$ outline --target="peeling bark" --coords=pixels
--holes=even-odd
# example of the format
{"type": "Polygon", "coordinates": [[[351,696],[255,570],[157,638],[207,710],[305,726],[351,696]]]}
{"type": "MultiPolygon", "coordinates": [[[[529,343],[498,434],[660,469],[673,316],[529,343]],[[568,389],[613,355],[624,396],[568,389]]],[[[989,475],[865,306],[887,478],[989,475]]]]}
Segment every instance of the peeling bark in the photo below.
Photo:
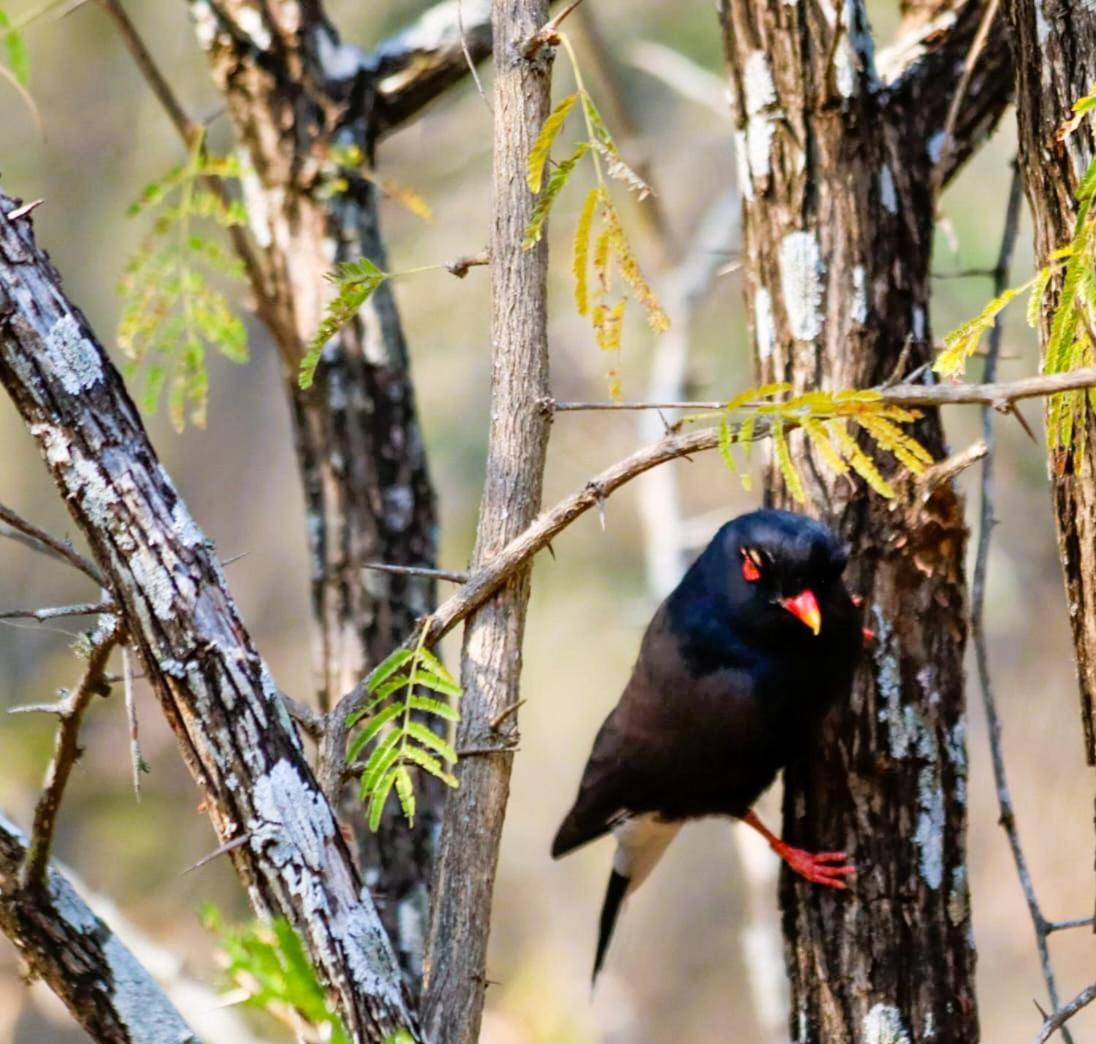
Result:
{"type": "Polygon", "coordinates": [[[363,890],[329,804],[317,786],[275,684],[240,620],[213,548],[191,516],[159,462],[119,376],[77,310],[63,297],[59,278],[32,239],[30,218],[8,219],[16,204],[0,193],[0,379],[35,440],[70,511],[107,578],[190,771],[201,788],[221,842],[247,837],[230,855],[258,914],[281,914],[298,931],[322,978],[330,984],[343,1020],[356,1039],[380,1040],[402,1028],[418,1034],[393,952],[368,892],[363,890]]]}
{"type": "MultiPolygon", "coordinates": [[[[491,246],[492,312],[492,403],[486,479],[481,502],[473,569],[529,526],[540,507],[550,419],[540,403],[549,392],[546,297],[547,239],[528,251],[520,247],[535,202],[526,185],[527,155],[549,111],[551,54],[545,48],[533,61],[521,57],[521,44],[547,20],[548,0],[495,0],[492,13],[495,47],[494,126],[494,214],[491,246]]],[[[529,569],[521,569],[466,625],[462,655],[462,719],[457,731],[457,748],[497,748],[492,754],[462,759],[457,772],[461,786],[448,796],[434,886],[424,985],[424,1025],[434,1044],[473,1044],[478,1038],[486,985],[486,954],[494,880],[518,726],[516,710],[496,729],[491,722],[518,702],[524,625],[530,585],[529,569]]]]}
{"type": "Polygon", "coordinates": [[[198,1039],[155,980],[104,922],[83,901],[57,867],[50,865],[42,889],[23,890],[19,876],[27,853],[27,837],[0,814],[0,927],[22,954],[32,974],[42,978],[67,1007],[76,1020],[94,1041],[124,1044],[198,1044],[198,1039]]]}
{"type": "MultiPolygon", "coordinates": [[[[1058,132],[1072,116],[1072,103],[1089,92],[1096,83],[1096,11],[1083,3],[1049,0],[1009,0],[1007,7],[1015,56],[1017,105],[1020,143],[1019,161],[1023,184],[1033,212],[1037,265],[1046,265],[1051,254],[1073,239],[1076,218],[1075,191],[1096,150],[1096,137],[1087,118],[1061,141],[1058,132]]],[[[1096,483],[1092,480],[1096,457],[1096,420],[1091,409],[1086,411],[1086,446],[1082,455],[1068,450],[1052,453],[1049,461],[1053,502],[1080,688],[1083,736],[1088,763],[1096,766],[1096,483]]],[[[1045,348],[1061,283],[1059,275],[1050,282],[1040,324],[1041,340],[1045,348]]]]}
{"type": "MultiPolygon", "coordinates": [[[[910,484],[891,505],[818,463],[796,437],[792,445],[815,509],[851,543],[850,587],[863,593],[877,638],[848,703],[831,715],[816,754],[785,772],[785,839],[810,849],[847,849],[859,870],[850,892],[828,892],[784,872],[781,891],[787,962],[792,985],[791,1038],[797,1041],[977,1040],[974,961],[964,862],[966,757],[962,659],[966,633],[962,568],[965,533],[961,503],[949,483],[928,493],[910,484]]],[[[985,7],[978,3],[953,4],[944,23],[902,48],[881,80],[865,8],[857,1],[833,9],[763,0],[724,0],[721,6],[738,138],[744,207],[745,275],[760,381],[791,381],[797,391],[867,387],[886,381],[907,345],[909,369],[932,357],[928,315],[935,176],[946,175],[989,133],[1008,99],[1000,23],[970,83],[947,166],[935,173],[939,140],[962,64],[985,7]]],[[[917,435],[937,458],[945,451],[939,419],[931,412],[917,426],[917,435]]],[[[767,482],[766,501],[793,507],[776,471],[767,482]]]]}

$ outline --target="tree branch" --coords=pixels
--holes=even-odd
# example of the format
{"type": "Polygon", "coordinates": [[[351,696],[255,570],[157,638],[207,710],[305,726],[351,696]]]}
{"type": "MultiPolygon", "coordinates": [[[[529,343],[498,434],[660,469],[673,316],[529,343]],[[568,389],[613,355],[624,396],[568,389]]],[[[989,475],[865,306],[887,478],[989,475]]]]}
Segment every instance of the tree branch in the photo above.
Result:
{"type": "MultiPolygon", "coordinates": [[[[1040,965],[1052,1010],[1059,1009],[1060,1002],[1048,945],[1048,923],[1039,905],[1025,855],[1020,840],[1007,776],[1002,743],[1002,727],[997,708],[990,664],[984,617],[985,592],[992,531],[996,524],[993,479],[993,467],[995,442],[992,403],[983,407],[983,439],[990,450],[982,463],[980,523],[971,594],[971,628],[980,687],[987,723],[992,765],[999,808],[999,822],[1005,831],[1032,923],[1040,965]]],[[[994,296],[1000,295],[1007,286],[1009,270],[1018,230],[1022,193],[1019,173],[1014,164],[1000,250],[994,276],[994,296]]],[[[999,316],[990,333],[984,373],[989,382],[995,377],[1003,332],[1002,322],[999,316]]],[[[1066,1044],[1073,1044],[1068,1030],[1062,1029],[1066,1044]]]]}
{"type": "Polygon", "coordinates": [[[94,615],[113,612],[117,607],[112,600],[103,600],[95,603],[81,603],[49,608],[45,608],[33,610],[23,610],[19,609],[0,611],[0,620],[21,619],[30,619],[40,622],[61,618],[85,615],[94,615]]]}
{"type": "Polygon", "coordinates": [[[445,0],[428,10],[412,25],[378,46],[368,60],[375,77],[377,94],[376,127],[378,135],[389,133],[406,123],[424,107],[470,72],[471,67],[488,57],[491,52],[491,0],[445,0]]]}
{"type": "Polygon", "coordinates": [[[106,617],[90,638],[91,646],[84,674],[75,690],[63,693],[53,710],[59,721],[53,756],[46,774],[44,789],[36,806],[30,842],[21,878],[21,885],[29,891],[37,891],[43,887],[50,858],[58,811],[72,769],[80,756],[79,733],[84,713],[94,696],[106,694],[109,690],[104,678],[106,664],[119,638],[119,623],[114,617],[106,617]]]}
{"type": "Polygon", "coordinates": [[[180,1044],[198,1044],[199,1040],[143,965],[100,918],[89,908],[54,864],[47,867],[41,889],[29,893],[20,883],[20,870],[28,856],[26,836],[13,824],[0,814],[0,927],[18,948],[33,973],[45,980],[93,1040],[153,1044],[171,1041],[180,1044]]]}
{"type": "Polygon", "coordinates": [[[66,561],[90,578],[101,588],[106,589],[108,585],[104,574],[95,564],[75,550],[67,540],[59,540],[23,518],[4,505],[0,503],[0,522],[11,529],[0,527],[0,535],[14,539],[39,552],[62,561],[66,561]]]}
{"type": "Polygon", "coordinates": [[[891,120],[906,139],[925,142],[926,158],[935,167],[931,177],[935,187],[946,185],[976,147],[991,133],[1013,94],[1012,58],[1004,16],[996,0],[955,0],[949,6],[917,5],[903,23],[897,43],[878,54],[879,73],[888,89],[891,120]],[[989,7],[996,8],[987,20],[986,13],[989,7]]]}
{"type": "Polygon", "coordinates": [[[248,832],[251,840],[231,853],[259,914],[282,914],[300,935],[320,976],[331,986],[342,1019],[357,1040],[380,1041],[403,1028],[419,1041],[416,1020],[405,1000],[399,969],[369,893],[362,888],[331,808],[315,784],[296,733],[270,675],[240,619],[213,551],[159,462],[119,376],[79,312],[63,296],[58,277],[33,240],[28,219],[13,223],[6,218],[15,203],[0,193],[0,379],[38,445],[67,506],[108,576],[124,615],[126,630],[140,654],[190,770],[200,785],[222,843],[248,832]]]}
{"type": "Polygon", "coordinates": [[[1096,982],[1082,991],[1068,1003],[1047,1018],[1034,1039],[1034,1044],[1042,1044],[1050,1038],[1057,1029],[1062,1028],[1063,1036],[1067,1036],[1064,1026],[1066,1022],[1096,998],[1096,982]]]}

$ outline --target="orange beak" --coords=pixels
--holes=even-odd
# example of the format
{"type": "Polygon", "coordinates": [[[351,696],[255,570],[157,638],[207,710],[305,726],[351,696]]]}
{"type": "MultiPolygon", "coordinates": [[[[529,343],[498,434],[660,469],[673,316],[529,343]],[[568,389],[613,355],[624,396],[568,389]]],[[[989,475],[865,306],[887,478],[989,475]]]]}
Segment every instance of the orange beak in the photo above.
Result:
{"type": "Polygon", "coordinates": [[[810,629],[814,635],[818,635],[821,628],[821,613],[814,593],[809,589],[804,589],[801,593],[792,598],[787,598],[780,601],[781,605],[810,629]]]}

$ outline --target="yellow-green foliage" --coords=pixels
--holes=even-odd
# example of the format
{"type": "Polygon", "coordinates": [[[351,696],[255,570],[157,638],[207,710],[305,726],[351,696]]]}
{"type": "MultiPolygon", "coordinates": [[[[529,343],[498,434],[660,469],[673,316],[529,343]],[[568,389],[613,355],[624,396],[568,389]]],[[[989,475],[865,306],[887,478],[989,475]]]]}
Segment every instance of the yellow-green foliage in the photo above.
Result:
{"type": "Polygon", "coordinates": [[[127,265],[118,289],[125,299],[117,335],[119,345],[129,360],[125,370],[128,378],[144,368],[144,387],[139,397],[145,411],[154,412],[166,385],[171,422],[180,431],[188,418],[199,426],[204,425],[208,395],[207,348],[214,348],[233,362],[244,363],[248,358],[246,331],[218,283],[243,279],[242,264],[218,239],[207,234],[210,228],[226,229],[244,223],[245,214],[237,202],[225,202],[203,182],[211,177],[226,182],[240,177],[236,159],[207,155],[198,140],[192,148],[185,163],[145,188],[140,199],[130,207],[130,216],[154,214],[153,226],[127,265]]]}
{"type": "Polygon", "coordinates": [[[741,475],[745,489],[751,486],[748,470],[750,449],[755,440],[768,434],[773,440],[773,456],[792,498],[801,503],[807,499],[802,480],[791,455],[786,435],[797,427],[802,430],[824,464],[840,475],[855,470],[878,494],[892,499],[896,492],[846,427],[849,420],[859,426],[879,448],[892,454],[907,470],[919,475],[933,458],[914,436],[900,426],[917,420],[920,412],[885,402],[878,391],[811,392],[790,397],[791,384],[776,382],[747,390],[726,403],[721,419],[718,444],[722,458],[731,471],[740,472],[733,447],[743,446],[746,459],[741,475]]]}
{"type": "MultiPolygon", "coordinates": [[[[1075,193],[1077,212],[1073,240],[1050,256],[1049,263],[1024,285],[1008,289],[989,303],[978,316],[950,332],[945,339],[945,348],[934,364],[936,371],[946,376],[960,376],[984,334],[990,331],[1006,304],[1030,290],[1026,321],[1035,328],[1043,311],[1047,288],[1053,276],[1061,276],[1057,302],[1050,316],[1042,370],[1048,374],[1067,372],[1096,363],[1096,352],[1092,332],[1096,318],[1096,216],[1091,209],[1096,190],[1096,159],[1092,160],[1075,193]]],[[[1047,437],[1051,449],[1084,451],[1086,411],[1096,407],[1096,389],[1079,389],[1051,395],[1047,409],[1047,437]]],[[[1073,103],[1073,117],[1057,132],[1060,139],[1072,133],[1088,113],[1096,110],[1096,90],[1073,103]]]]}
{"type": "Polygon", "coordinates": [[[583,81],[565,37],[563,41],[575,70],[577,90],[560,100],[546,119],[528,156],[527,183],[532,194],[540,194],[525,233],[523,248],[530,249],[541,239],[550,210],[582,159],[591,157],[596,184],[587,193],[575,231],[573,250],[576,307],[580,315],[589,317],[598,346],[615,359],[606,372],[613,399],[621,395],[619,356],[624,313],[628,299],[633,298],[642,306],[649,326],[656,333],[665,331],[670,324],[641,270],[609,191],[608,178],[620,181],[641,200],[651,193],[648,185],[624,161],[583,81]],[[564,160],[549,169],[550,152],[572,110],[578,105],[582,108],[587,134],[564,160]],[[589,277],[591,267],[595,278],[592,288],[589,277]]]}
{"type": "Polygon", "coordinates": [[[366,748],[373,745],[361,768],[360,799],[367,807],[370,829],[377,830],[386,801],[394,788],[406,818],[413,823],[416,808],[412,771],[419,768],[455,788],[459,783],[449,770],[458,760],[451,743],[411,716],[413,711],[450,722],[459,722],[459,713],[454,705],[462,693],[459,685],[437,658],[424,645],[425,625],[415,649],[398,648],[372,672],[367,686],[371,698],[365,707],[348,719],[348,726],[362,725],[348,746],[347,763],[357,765],[366,748]]]}

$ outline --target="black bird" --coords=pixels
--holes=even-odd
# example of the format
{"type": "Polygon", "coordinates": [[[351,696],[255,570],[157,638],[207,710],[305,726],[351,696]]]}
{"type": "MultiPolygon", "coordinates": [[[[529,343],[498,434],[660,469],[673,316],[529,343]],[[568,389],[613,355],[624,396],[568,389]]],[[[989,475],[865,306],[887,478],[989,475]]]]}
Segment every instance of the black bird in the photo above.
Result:
{"type": "Polygon", "coordinates": [[[685,820],[712,815],[736,816],[760,832],[794,871],[819,884],[841,889],[852,870],[843,852],[810,853],[787,845],[765,827],[750,809],[783,767],[811,742],[825,713],[836,700],[847,697],[862,639],[857,610],[842,579],[848,552],[828,527],[801,514],[760,509],[725,524],[656,612],[645,633],[632,675],[619,701],[598,732],[574,804],[555,837],[551,852],[555,859],[611,831],[618,844],[602,910],[593,977],[601,968],[621,903],[646,878],[685,820]]]}

